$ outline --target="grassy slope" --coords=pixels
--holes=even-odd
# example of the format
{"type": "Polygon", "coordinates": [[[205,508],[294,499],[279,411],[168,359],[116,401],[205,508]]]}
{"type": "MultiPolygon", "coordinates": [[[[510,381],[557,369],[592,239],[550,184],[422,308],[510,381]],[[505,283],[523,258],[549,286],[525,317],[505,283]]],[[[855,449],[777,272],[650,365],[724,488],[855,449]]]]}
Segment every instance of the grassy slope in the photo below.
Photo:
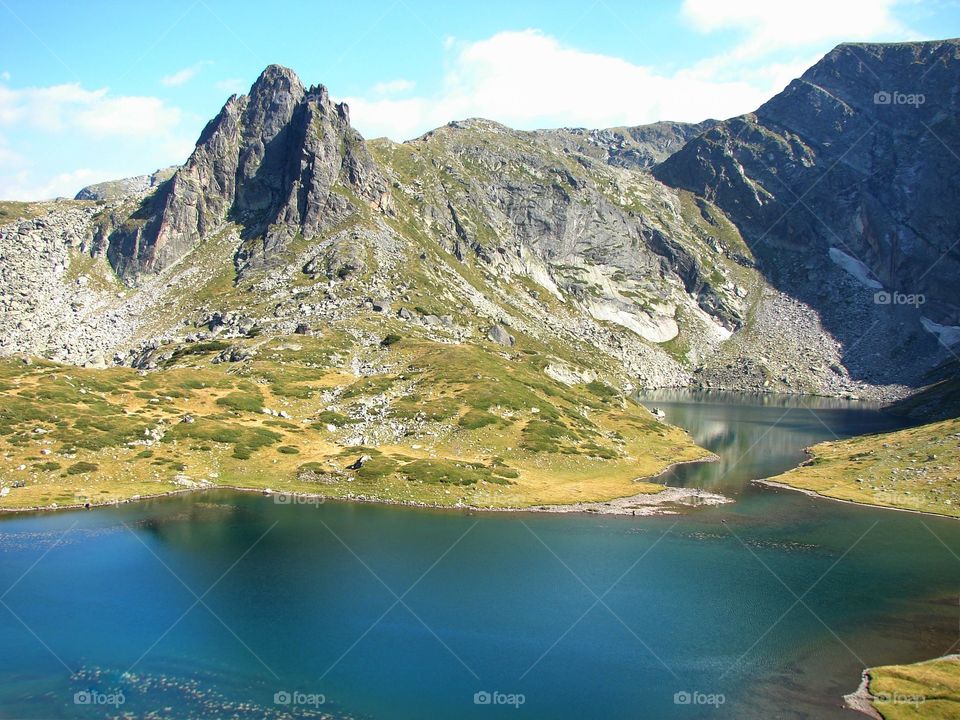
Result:
{"type": "Polygon", "coordinates": [[[893,432],[859,437],[843,441],[821,443],[810,448],[813,460],[770,480],[838,499],[960,517],[960,419],[953,419],[893,432]]]}
{"type": "Polygon", "coordinates": [[[870,677],[869,690],[875,699],[872,703],[875,709],[887,720],[943,720],[960,717],[960,660],[957,655],[909,665],[877,667],[869,670],[870,677]]]}
{"type": "Polygon", "coordinates": [[[606,499],[659,490],[659,486],[634,480],[655,474],[670,463],[705,456],[681,430],[656,423],[645,409],[602,383],[568,387],[542,373],[543,356],[531,350],[507,358],[493,345],[447,345],[407,338],[385,348],[359,346],[332,331],[326,337],[262,338],[231,342],[257,348],[256,359],[234,363],[210,363],[227,343],[192,344],[159,371],[143,374],[124,368],[97,370],[39,362],[27,365],[17,360],[0,361],[0,480],[10,490],[0,501],[6,509],[103,502],[171,491],[199,483],[315,493],[330,497],[507,507],[606,499]],[[378,366],[379,373],[360,379],[340,368],[351,355],[378,366]],[[387,438],[377,435],[393,422],[408,428],[387,438]],[[363,454],[373,457],[357,471],[347,467],[363,454]],[[289,414],[289,419],[262,413],[263,407],[289,414]]]}

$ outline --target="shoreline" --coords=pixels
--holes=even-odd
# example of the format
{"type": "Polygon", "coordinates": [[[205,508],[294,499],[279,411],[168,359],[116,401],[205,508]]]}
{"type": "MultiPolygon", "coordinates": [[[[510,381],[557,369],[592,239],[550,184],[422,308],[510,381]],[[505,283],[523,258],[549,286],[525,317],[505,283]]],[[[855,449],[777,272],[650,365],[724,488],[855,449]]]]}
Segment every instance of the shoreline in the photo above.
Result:
{"type": "MultiPolygon", "coordinates": [[[[576,501],[570,503],[496,507],[456,504],[446,505],[412,500],[406,501],[361,496],[347,497],[333,497],[319,493],[295,492],[260,488],[204,483],[193,487],[184,487],[146,495],[136,495],[124,499],[101,503],[37,506],[21,508],[0,508],[0,517],[6,514],[56,512],[64,510],[90,510],[123,505],[184,494],[222,490],[271,496],[288,496],[299,499],[336,503],[359,503],[423,509],[499,513],[514,513],[525,512],[558,514],[579,513],[594,515],[650,516],[674,514],[683,508],[705,507],[733,503],[734,499],[696,488],[679,488],[663,485],[660,491],[594,501],[576,501]]],[[[634,482],[652,483],[678,466],[703,462],[718,462],[720,458],[715,453],[702,458],[673,462],[653,476],[636,478],[634,482]]]]}
{"type": "MultiPolygon", "coordinates": [[[[876,720],[884,720],[883,716],[872,703],[877,700],[883,701],[884,694],[875,697],[869,690],[869,684],[872,679],[870,673],[875,668],[866,668],[862,671],[860,684],[855,691],[843,696],[845,707],[876,720]]],[[[915,663],[910,665],[921,665],[934,662],[948,660],[960,660],[960,654],[949,654],[915,663]]],[[[875,666],[879,668],[888,666],[875,666]]]]}
{"type": "Polygon", "coordinates": [[[882,715],[876,710],[872,703],[875,698],[869,691],[870,673],[870,668],[862,670],[860,684],[854,692],[843,696],[845,707],[862,714],[875,720],[884,720],[882,715]]]}
{"type": "Polygon", "coordinates": [[[811,497],[868,508],[895,511],[955,520],[960,520],[957,516],[934,512],[874,503],[870,503],[832,497],[810,489],[793,486],[789,484],[763,478],[751,480],[750,483],[772,488],[784,489],[804,494],[811,497]]]}

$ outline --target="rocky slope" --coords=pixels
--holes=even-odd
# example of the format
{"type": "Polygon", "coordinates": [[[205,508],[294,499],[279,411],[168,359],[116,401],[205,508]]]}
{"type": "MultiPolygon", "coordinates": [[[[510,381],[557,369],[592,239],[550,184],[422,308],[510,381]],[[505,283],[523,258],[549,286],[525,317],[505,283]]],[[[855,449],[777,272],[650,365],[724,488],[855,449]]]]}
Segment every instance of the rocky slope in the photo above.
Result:
{"type": "Polygon", "coordinates": [[[134,194],[147,192],[155,188],[172,177],[178,167],[174,166],[155,171],[151,174],[98,183],[82,188],[75,196],[74,200],[112,200],[122,198],[134,194]]]}
{"type": "MultiPolygon", "coordinates": [[[[960,324],[960,297],[954,283],[960,268],[958,195],[960,132],[958,125],[960,41],[876,45],[841,45],[755,112],[715,125],[653,169],[656,177],[671,186],[686,188],[718,205],[741,231],[770,284],[816,311],[825,330],[842,344],[843,365],[856,377],[872,383],[902,382],[919,385],[933,358],[947,358],[960,324]]],[[[735,352],[737,362],[748,362],[748,353],[735,352]]]]}
{"type": "Polygon", "coordinates": [[[938,142],[953,138],[958,67],[955,41],[887,46],[841,46],[756,113],[720,123],[662,123],[634,128],[519,132],[486,120],[456,121],[409,142],[365,141],[350,127],[347,107],[333,103],[323,86],[305,87],[291,70],[271,65],[244,96],[233,96],[204,130],[191,157],[159,188],[91,201],[34,206],[26,219],[0,226],[0,253],[17,264],[5,263],[0,312],[0,351],[35,354],[67,362],[155,365],[185,345],[217,337],[321,331],[326,327],[384,337],[400,326],[404,334],[437,342],[500,347],[524,338],[550,353],[546,371],[571,383],[601,375],[620,385],[686,385],[888,398],[903,395],[947,355],[957,304],[947,282],[956,269],[954,179],[959,167],[938,142]],[[904,90],[923,82],[933,86],[923,105],[873,104],[874,87],[904,90]],[[924,295],[925,303],[879,302],[874,294],[883,289],[924,295]]]}

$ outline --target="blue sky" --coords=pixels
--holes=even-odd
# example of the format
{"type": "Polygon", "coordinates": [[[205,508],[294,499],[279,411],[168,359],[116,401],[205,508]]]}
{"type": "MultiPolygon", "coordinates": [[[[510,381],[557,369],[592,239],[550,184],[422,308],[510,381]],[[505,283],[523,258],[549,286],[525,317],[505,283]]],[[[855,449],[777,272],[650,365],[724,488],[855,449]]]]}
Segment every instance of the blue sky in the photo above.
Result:
{"type": "Polygon", "coordinates": [[[279,63],[294,68],[305,84],[324,83],[334,97],[349,102],[353,123],[367,138],[385,135],[401,142],[453,119],[480,115],[520,128],[638,124],[663,119],[694,121],[751,111],[839,42],[847,40],[880,41],[942,38],[960,36],[960,3],[956,0],[652,0],[648,2],[606,0],[462,3],[403,1],[278,3],[206,0],[169,0],[159,3],[0,0],[0,199],[33,199],[74,194],[83,184],[146,172],[185,161],[199,132],[232,92],[245,92],[266,64],[279,63]]]}

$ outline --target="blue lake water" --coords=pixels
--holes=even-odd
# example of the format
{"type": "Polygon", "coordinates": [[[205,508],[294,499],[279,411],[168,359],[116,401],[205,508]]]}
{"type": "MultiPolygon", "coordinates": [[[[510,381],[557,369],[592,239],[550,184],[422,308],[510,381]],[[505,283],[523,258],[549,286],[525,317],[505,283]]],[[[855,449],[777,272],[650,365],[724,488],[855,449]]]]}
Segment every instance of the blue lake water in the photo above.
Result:
{"type": "Polygon", "coordinates": [[[862,665],[912,661],[943,654],[958,638],[960,522],[860,507],[749,484],[800,462],[803,447],[823,439],[886,429],[895,424],[876,411],[841,401],[662,392],[643,396],[721,457],[721,462],[679,467],[662,478],[667,483],[702,487],[732,496],[737,503],[656,518],[438,511],[351,504],[283,505],[258,495],[218,491],[95,510],[6,517],[0,524],[0,718],[156,717],[545,718],[845,718],[841,695],[856,688],[862,665]]]}

